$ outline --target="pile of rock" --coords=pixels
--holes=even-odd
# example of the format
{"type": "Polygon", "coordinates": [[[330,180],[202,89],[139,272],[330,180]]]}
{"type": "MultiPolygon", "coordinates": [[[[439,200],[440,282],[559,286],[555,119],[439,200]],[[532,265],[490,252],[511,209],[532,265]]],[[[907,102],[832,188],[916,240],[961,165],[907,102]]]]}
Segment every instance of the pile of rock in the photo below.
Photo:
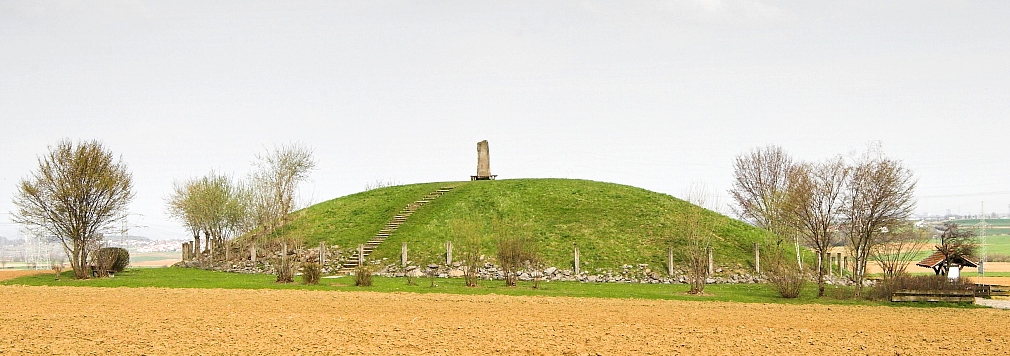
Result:
{"type": "MultiPolygon", "coordinates": [[[[542,270],[520,270],[517,277],[521,281],[530,281],[536,279],[543,281],[575,281],[593,283],[642,283],[657,284],[688,283],[689,279],[683,272],[673,276],[668,275],[654,271],[646,264],[624,265],[617,271],[599,269],[592,273],[584,272],[578,275],[574,274],[573,270],[554,267],[549,267],[542,270]]],[[[405,276],[418,277],[426,276],[431,273],[440,278],[458,278],[464,275],[465,267],[457,263],[448,266],[435,264],[419,266],[411,265],[402,268],[397,265],[390,265],[378,270],[375,275],[393,277],[401,277],[405,276]]],[[[759,283],[763,281],[761,277],[744,273],[728,273],[718,268],[718,275],[708,278],[706,282],[712,284],[743,283],[759,283]]],[[[504,273],[500,267],[490,263],[486,263],[478,269],[478,277],[482,280],[504,280],[504,273]]]]}
{"type": "MultiPolygon", "coordinates": [[[[647,264],[625,264],[616,269],[597,269],[592,272],[583,271],[577,276],[572,269],[563,269],[551,266],[543,269],[518,271],[518,280],[523,281],[574,281],[590,283],[636,283],[659,284],[681,284],[690,282],[685,270],[677,269],[669,276],[665,270],[655,271],[647,264]]],[[[280,251],[258,251],[256,262],[250,261],[247,255],[243,260],[217,261],[211,262],[206,259],[180,262],[175,266],[248,274],[276,274],[274,264],[278,262],[282,256],[280,251]]],[[[408,266],[401,266],[384,259],[370,262],[376,275],[391,277],[422,277],[431,274],[440,278],[459,278],[463,276],[466,267],[457,262],[450,265],[433,264],[419,265],[408,261],[408,266]]],[[[763,277],[739,271],[728,271],[718,268],[715,274],[706,279],[707,284],[732,284],[759,283],[764,281],[763,277]]],[[[353,254],[353,250],[344,251],[337,246],[331,246],[326,248],[322,270],[323,274],[333,274],[339,270],[343,262],[353,254]]],[[[485,263],[476,271],[480,280],[504,280],[504,271],[498,266],[491,263],[485,263]]],[[[319,248],[288,250],[288,258],[298,261],[318,261],[319,248]]],[[[827,284],[845,284],[850,283],[847,278],[830,277],[827,284]]]]}
{"type": "MultiPolygon", "coordinates": [[[[173,266],[189,268],[196,268],[228,272],[250,274],[276,274],[274,264],[284,257],[281,250],[266,251],[261,249],[257,251],[257,257],[254,263],[250,258],[250,252],[238,259],[212,261],[204,255],[199,259],[178,262],[173,266]]],[[[324,262],[322,268],[322,274],[332,274],[337,272],[344,261],[352,254],[353,250],[347,251],[341,250],[338,246],[334,245],[325,248],[324,262]]],[[[318,247],[292,249],[287,251],[287,258],[297,262],[318,262],[320,256],[318,247]]]]}

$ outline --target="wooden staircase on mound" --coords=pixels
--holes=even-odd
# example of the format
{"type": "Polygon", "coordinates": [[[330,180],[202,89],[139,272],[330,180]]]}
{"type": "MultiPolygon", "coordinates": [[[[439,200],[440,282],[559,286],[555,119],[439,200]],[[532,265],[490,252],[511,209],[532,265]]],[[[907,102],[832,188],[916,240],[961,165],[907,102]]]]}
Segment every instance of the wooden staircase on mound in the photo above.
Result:
{"type": "Polygon", "coordinates": [[[362,257],[367,258],[377,247],[403,224],[413,213],[426,204],[452,190],[455,187],[443,187],[433,192],[428,194],[421,199],[413,202],[409,204],[400,211],[371,239],[364,244],[361,249],[355,251],[351,257],[341,265],[341,268],[336,272],[339,274],[350,274],[358,266],[363,262],[362,257]],[[363,256],[359,255],[359,251],[363,251],[363,256]]]}

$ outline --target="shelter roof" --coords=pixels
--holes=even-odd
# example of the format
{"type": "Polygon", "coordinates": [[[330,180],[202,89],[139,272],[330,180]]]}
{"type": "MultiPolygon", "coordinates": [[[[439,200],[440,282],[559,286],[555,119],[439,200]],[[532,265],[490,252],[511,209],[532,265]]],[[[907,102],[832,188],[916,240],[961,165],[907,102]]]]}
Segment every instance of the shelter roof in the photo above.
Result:
{"type": "MultiPolygon", "coordinates": [[[[937,251],[916,264],[917,266],[929,268],[934,268],[941,264],[945,261],[945,256],[939,251],[937,251]]],[[[976,263],[966,258],[962,257],[957,257],[950,262],[958,265],[966,267],[977,267],[976,263]]]]}

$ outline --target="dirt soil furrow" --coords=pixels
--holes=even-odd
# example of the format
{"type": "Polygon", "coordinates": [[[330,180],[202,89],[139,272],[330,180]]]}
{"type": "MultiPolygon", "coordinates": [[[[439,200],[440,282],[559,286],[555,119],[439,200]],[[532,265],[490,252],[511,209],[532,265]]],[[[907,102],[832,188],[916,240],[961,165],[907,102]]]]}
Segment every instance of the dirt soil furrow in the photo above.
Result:
{"type": "Polygon", "coordinates": [[[1010,310],[976,309],[760,304],[620,299],[601,299],[355,292],[329,292],[313,291],[0,286],[0,354],[146,354],[150,355],[351,354],[459,355],[490,354],[554,355],[799,354],[938,355],[1010,353],[1010,335],[1005,327],[1010,321],[1010,310]]]}

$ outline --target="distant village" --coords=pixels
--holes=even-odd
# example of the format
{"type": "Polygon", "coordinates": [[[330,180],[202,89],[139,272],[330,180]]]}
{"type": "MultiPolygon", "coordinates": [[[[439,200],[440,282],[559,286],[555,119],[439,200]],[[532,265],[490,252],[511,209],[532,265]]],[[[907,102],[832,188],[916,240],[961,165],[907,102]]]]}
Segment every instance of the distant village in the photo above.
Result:
{"type": "MultiPolygon", "coordinates": [[[[0,261],[4,264],[3,268],[8,268],[16,265],[20,266],[24,264],[36,263],[42,266],[47,266],[50,260],[62,258],[63,250],[57,243],[27,239],[23,237],[12,238],[0,236],[0,261]]],[[[106,238],[105,243],[110,247],[124,247],[133,254],[163,252],[178,252],[184,240],[164,240],[152,239],[141,236],[113,236],[106,238]]]]}

